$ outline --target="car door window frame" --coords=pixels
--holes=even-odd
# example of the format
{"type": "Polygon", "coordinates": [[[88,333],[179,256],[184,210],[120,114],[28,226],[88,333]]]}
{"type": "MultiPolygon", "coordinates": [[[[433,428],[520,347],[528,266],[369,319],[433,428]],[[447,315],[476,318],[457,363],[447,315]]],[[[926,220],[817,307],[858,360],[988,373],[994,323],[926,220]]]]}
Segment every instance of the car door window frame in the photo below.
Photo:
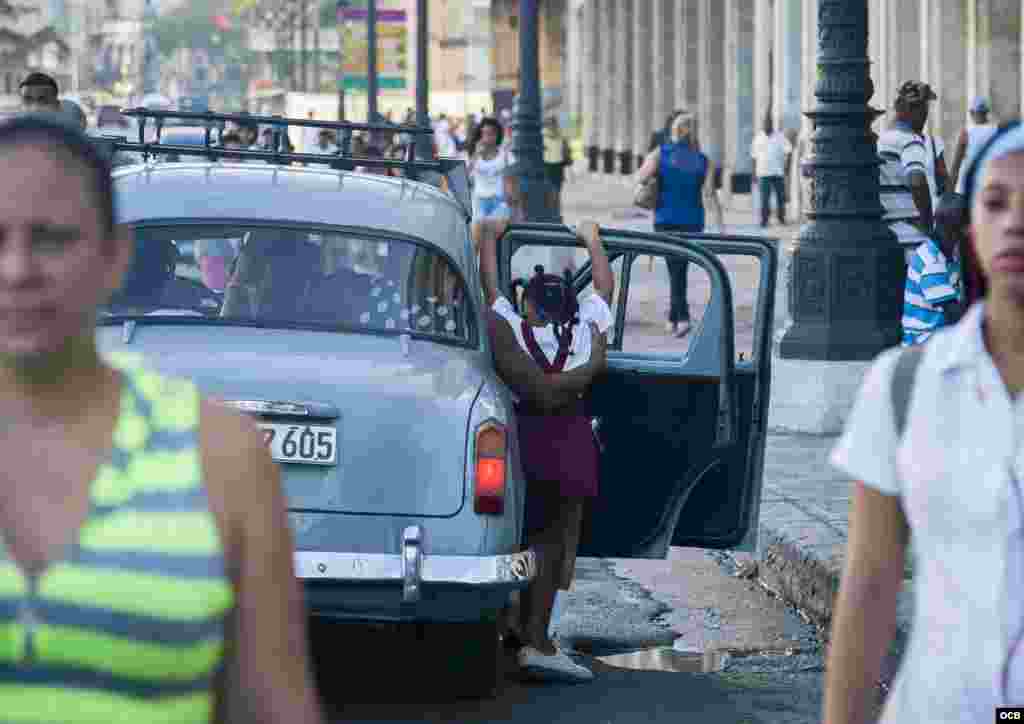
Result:
{"type": "MultiPolygon", "coordinates": [[[[736,415],[734,382],[735,358],[735,338],[731,284],[726,268],[717,257],[694,242],[662,234],[641,233],[617,229],[602,230],[602,241],[610,259],[618,252],[625,255],[621,294],[616,315],[616,340],[620,348],[629,296],[630,266],[640,256],[678,256],[703,268],[711,283],[711,294],[704,314],[687,354],[669,358],[664,355],[646,355],[609,349],[607,365],[611,368],[634,369],[641,365],[648,374],[692,375],[717,378],[719,382],[719,408],[717,424],[716,446],[729,446],[735,438],[736,415]],[[718,331],[719,335],[717,342],[706,337],[718,331]],[[708,319],[720,319],[719,324],[709,325],[708,319]]],[[[517,249],[524,246],[579,247],[581,243],[572,230],[562,225],[536,224],[515,224],[510,226],[498,241],[498,266],[499,286],[506,295],[510,292],[511,259],[517,249]]]]}

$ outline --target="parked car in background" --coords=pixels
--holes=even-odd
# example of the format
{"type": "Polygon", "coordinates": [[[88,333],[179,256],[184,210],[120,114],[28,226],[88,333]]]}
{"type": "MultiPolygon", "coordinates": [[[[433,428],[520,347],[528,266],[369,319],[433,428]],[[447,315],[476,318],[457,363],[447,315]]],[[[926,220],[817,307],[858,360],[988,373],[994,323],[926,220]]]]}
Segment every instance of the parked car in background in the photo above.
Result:
{"type": "MultiPolygon", "coordinates": [[[[98,321],[98,341],[104,352],[138,352],[162,372],[193,379],[203,392],[255,417],[281,470],[296,546],[295,563],[312,616],[342,621],[412,623],[441,634],[460,649],[458,675],[463,693],[494,693],[501,680],[501,634],[511,594],[528,586],[535,573],[534,553],[522,547],[524,485],[512,395],[495,372],[469,223],[463,162],[437,161],[454,195],[412,178],[427,165],[408,162],[402,178],[329,169],[204,160],[119,169],[113,174],[120,222],[131,227],[138,244],[131,271],[98,321]]],[[[700,244],[664,236],[613,233],[604,240],[617,271],[620,299],[630,294],[622,269],[652,254],[685,258],[709,271],[713,299],[685,358],[657,360],[621,350],[621,313],[609,347],[609,369],[588,395],[601,451],[601,496],[586,513],[580,554],[613,557],[664,557],[671,544],[724,548],[754,544],[756,537],[768,381],[775,256],[768,243],[706,238],[700,244]],[[747,255],[762,263],[764,288],[757,301],[758,359],[738,364],[733,355],[731,290],[717,253],[747,255]]],[[[530,245],[576,246],[574,234],[561,226],[513,226],[506,235],[500,275],[507,290],[515,251],[530,245]]],[[[580,295],[590,294],[590,265],[583,264],[575,280],[580,295]]]]}

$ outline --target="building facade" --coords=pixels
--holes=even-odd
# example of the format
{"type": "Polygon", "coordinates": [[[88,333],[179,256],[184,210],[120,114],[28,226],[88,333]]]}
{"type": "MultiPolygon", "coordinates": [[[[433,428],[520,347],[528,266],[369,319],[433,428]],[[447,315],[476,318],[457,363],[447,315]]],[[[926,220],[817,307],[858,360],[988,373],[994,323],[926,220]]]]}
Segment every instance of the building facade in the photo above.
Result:
{"type": "MultiPolygon", "coordinates": [[[[631,173],[645,151],[651,132],[662,127],[670,110],[686,106],[696,112],[701,145],[723,166],[725,192],[745,190],[752,168],[749,145],[766,114],[805,147],[811,128],[803,113],[813,106],[817,33],[817,0],[570,0],[565,16],[572,73],[566,85],[570,112],[580,119],[591,167],[606,173],[631,173]]],[[[870,0],[869,39],[875,108],[889,110],[900,83],[911,78],[931,83],[938,96],[929,121],[929,131],[943,140],[950,157],[973,96],[989,98],[997,121],[1015,117],[1022,112],[1024,74],[1021,0],[870,0]]],[[[878,128],[891,121],[888,113],[875,122],[878,128]]],[[[801,194],[794,194],[798,205],[805,203],[801,194]]]]}
{"type": "MultiPolygon", "coordinates": [[[[545,112],[550,114],[559,113],[563,110],[563,99],[566,95],[568,66],[566,62],[567,38],[570,26],[569,17],[571,7],[574,3],[569,0],[539,0],[540,13],[539,34],[541,88],[544,101],[545,112]]],[[[496,109],[510,108],[518,91],[519,77],[519,48],[518,41],[519,13],[519,0],[491,0],[491,56],[494,69],[493,93],[496,109]]]]}
{"type": "Polygon", "coordinates": [[[16,109],[20,102],[18,87],[22,79],[29,73],[35,71],[45,72],[55,78],[62,92],[68,91],[73,85],[73,75],[70,71],[72,52],[66,36],[61,30],[63,3],[52,0],[38,0],[34,2],[12,2],[0,0],[0,112],[9,112],[16,109]]]}
{"type": "MultiPolygon", "coordinates": [[[[355,55],[362,57],[361,81],[345,93],[346,118],[360,120],[366,117],[367,106],[365,87],[365,46],[355,49],[343,45],[338,20],[326,13],[317,27],[310,27],[304,42],[298,27],[275,32],[254,26],[249,29],[249,46],[258,56],[249,93],[255,107],[278,107],[284,112],[284,93],[307,95],[305,106],[320,118],[336,117],[342,57],[351,69],[355,55]],[[271,62],[275,56],[301,54],[304,50],[314,60],[306,65],[313,77],[304,84],[301,78],[280,70],[287,64],[271,62]]],[[[491,57],[491,0],[428,0],[430,105],[432,113],[459,116],[491,109],[494,75],[491,57]]],[[[396,65],[395,43],[403,49],[398,61],[404,69],[404,84],[383,83],[379,89],[378,108],[398,119],[415,104],[417,27],[416,0],[404,0],[385,5],[378,0],[378,8],[405,11],[404,37],[397,38],[393,21],[386,30],[380,30],[378,60],[381,65],[396,65]]],[[[360,39],[365,38],[365,29],[358,28],[360,39]]],[[[353,7],[362,8],[366,3],[354,2],[353,7]]]]}

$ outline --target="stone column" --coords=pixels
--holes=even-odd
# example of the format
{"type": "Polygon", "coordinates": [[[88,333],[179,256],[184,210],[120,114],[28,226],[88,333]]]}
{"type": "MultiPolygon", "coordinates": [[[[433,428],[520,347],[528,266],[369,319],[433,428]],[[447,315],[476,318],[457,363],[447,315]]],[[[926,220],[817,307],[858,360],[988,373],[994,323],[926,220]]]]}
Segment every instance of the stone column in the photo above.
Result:
{"type": "Polygon", "coordinates": [[[877,111],[868,105],[873,90],[867,60],[868,0],[819,0],[815,105],[809,114],[815,122],[808,168],[813,177],[809,220],[792,244],[787,287],[792,318],[781,335],[777,359],[773,360],[773,397],[770,418],[772,427],[823,433],[839,431],[869,361],[884,349],[899,343],[904,275],[903,255],[893,235],[882,219],[876,139],[868,124],[877,111]]]}
{"type": "MultiPolygon", "coordinates": [[[[563,107],[571,120],[581,117],[582,64],[583,56],[581,41],[582,11],[579,0],[567,0],[566,5],[564,22],[565,28],[565,46],[564,59],[562,65],[562,83],[564,90],[565,99],[563,107]]],[[[471,68],[471,63],[467,61],[467,66],[471,68]]]]}
{"type": "Polygon", "coordinates": [[[609,110],[616,115],[614,147],[618,158],[620,173],[631,174],[633,170],[633,130],[635,123],[632,89],[634,80],[633,71],[633,42],[632,21],[634,10],[631,3],[626,3],[616,0],[614,12],[614,33],[609,39],[615,47],[616,71],[611,84],[615,90],[614,101],[609,110]]]}
{"type": "Polygon", "coordinates": [[[660,29],[654,24],[652,0],[634,3],[632,25],[633,41],[632,126],[633,130],[632,145],[632,152],[635,162],[634,168],[639,167],[646,152],[651,132],[654,127],[654,110],[653,77],[661,72],[661,64],[655,62],[652,50],[655,35],[660,34],[660,29]]]}
{"type": "Polygon", "coordinates": [[[597,4],[600,21],[600,30],[599,34],[601,63],[599,103],[595,113],[600,120],[600,141],[602,160],[602,169],[604,173],[615,173],[615,148],[617,112],[615,111],[618,103],[616,82],[618,75],[615,48],[615,14],[614,10],[617,0],[591,0],[597,4]]]}
{"type": "Polygon", "coordinates": [[[803,119],[801,102],[802,60],[803,53],[801,29],[802,25],[802,0],[774,0],[774,60],[773,121],[776,129],[798,131],[802,124],[803,119]]]}
{"type": "MultiPolygon", "coordinates": [[[[895,88],[892,84],[895,73],[893,69],[896,64],[895,54],[890,50],[896,42],[892,35],[893,24],[892,19],[893,13],[889,6],[889,0],[869,0],[869,57],[872,63],[872,76],[875,86],[874,102],[876,106],[883,110],[888,110],[895,95],[895,88]]],[[[877,134],[888,121],[886,115],[880,115],[872,125],[877,134]]]]}
{"type": "Polygon", "coordinates": [[[966,20],[963,0],[921,0],[922,53],[921,57],[922,79],[935,89],[938,99],[932,106],[929,124],[931,132],[945,142],[947,169],[952,163],[956,138],[965,121],[965,111],[968,103],[964,81],[966,70],[966,20]]]}
{"type": "Polygon", "coordinates": [[[699,20],[699,61],[696,65],[698,77],[697,117],[699,138],[703,151],[715,163],[721,165],[724,160],[725,83],[723,42],[724,34],[724,6],[721,0],[698,0],[699,20]]]}
{"type": "MultiPolygon", "coordinates": [[[[801,107],[805,111],[813,106],[817,61],[817,6],[818,0],[803,0],[801,34],[803,54],[801,92],[801,107]]],[[[809,206],[810,179],[805,175],[802,163],[810,153],[810,137],[814,129],[814,122],[804,114],[801,123],[795,158],[794,169],[798,182],[794,188],[797,205],[796,214],[798,219],[803,220],[809,206]]]]}
{"type": "Polygon", "coordinates": [[[980,95],[989,95],[991,87],[990,62],[990,0],[965,0],[967,47],[967,73],[966,82],[968,99],[980,95]]]}
{"type": "Polygon", "coordinates": [[[676,54],[680,63],[676,81],[675,108],[686,108],[692,110],[698,108],[700,95],[700,77],[703,66],[700,53],[701,47],[701,37],[707,33],[701,24],[700,3],[704,0],[676,0],[677,20],[680,36],[680,51],[676,54]]]}
{"type": "Polygon", "coordinates": [[[921,35],[920,22],[921,18],[920,5],[921,0],[899,0],[899,2],[886,4],[891,14],[889,20],[892,24],[890,36],[894,42],[888,46],[888,52],[892,53],[897,62],[891,69],[895,75],[889,76],[893,98],[885,99],[886,104],[891,105],[895,92],[904,81],[911,80],[920,80],[922,72],[921,63],[921,35]]]}
{"type": "MultiPolygon", "coordinates": [[[[772,111],[773,87],[772,87],[775,32],[767,32],[766,28],[773,27],[774,18],[773,3],[779,0],[755,0],[754,39],[754,115],[755,133],[759,131],[766,115],[772,111]]],[[[800,44],[800,37],[795,41],[800,44]]]]}
{"type": "Polygon", "coordinates": [[[746,188],[752,175],[753,163],[750,152],[755,127],[754,108],[754,0],[724,0],[725,46],[724,70],[726,78],[724,113],[724,152],[723,185],[729,194],[734,187],[746,188]]]}
{"type": "Polygon", "coordinates": [[[1021,112],[1021,87],[1022,81],[1021,64],[1021,24],[1022,12],[1021,3],[1016,0],[965,0],[967,47],[967,99],[980,95],[989,97],[995,121],[1009,120],[1021,112]]]}
{"type": "Polygon", "coordinates": [[[597,172],[600,166],[601,140],[599,129],[602,113],[600,112],[601,80],[603,76],[599,49],[601,40],[597,0],[589,0],[583,4],[582,45],[583,62],[582,67],[582,87],[581,110],[585,151],[588,161],[588,171],[597,172]]]}
{"type": "Polygon", "coordinates": [[[651,49],[652,97],[651,111],[652,115],[652,130],[660,129],[674,108],[675,82],[676,75],[681,69],[681,64],[678,60],[676,40],[683,30],[676,25],[676,10],[677,2],[673,0],[650,0],[652,7],[653,36],[651,49]]]}
{"type": "MultiPolygon", "coordinates": [[[[775,43],[774,20],[774,5],[779,0],[755,0],[754,37],[754,94],[753,131],[755,135],[761,131],[765,117],[773,112],[773,86],[775,43]]],[[[755,179],[751,194],[753,218],[758,220],[761,206],[760,191],[755,179]]],[[[752,161],[752,172],[756,175],[756,169],[752,161]]]]}
{"type": "Polygon", "coordinates": [[[1021,111],[1021,35],[1022,3],[1018,0],[989,0],[990,89],[988,93],[991,100],[993,112],[998,120],[1006,120],[1016,117],[1021,111]]]}

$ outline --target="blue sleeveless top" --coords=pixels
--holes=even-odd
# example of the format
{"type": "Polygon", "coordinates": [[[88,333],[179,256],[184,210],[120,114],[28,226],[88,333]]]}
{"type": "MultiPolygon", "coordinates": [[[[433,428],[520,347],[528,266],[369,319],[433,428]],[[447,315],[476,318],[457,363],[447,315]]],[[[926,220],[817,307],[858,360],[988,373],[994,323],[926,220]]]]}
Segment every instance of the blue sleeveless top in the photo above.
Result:
{"type": "Polygon", "coordinates": [[[703,229],[705,223],[705,215],[702,192],[709,166],[707,156],[683,143],[667,143],[660,146],[659,181],[658,201],[655,211],[655,224],[696,226],[703,229]]]}

